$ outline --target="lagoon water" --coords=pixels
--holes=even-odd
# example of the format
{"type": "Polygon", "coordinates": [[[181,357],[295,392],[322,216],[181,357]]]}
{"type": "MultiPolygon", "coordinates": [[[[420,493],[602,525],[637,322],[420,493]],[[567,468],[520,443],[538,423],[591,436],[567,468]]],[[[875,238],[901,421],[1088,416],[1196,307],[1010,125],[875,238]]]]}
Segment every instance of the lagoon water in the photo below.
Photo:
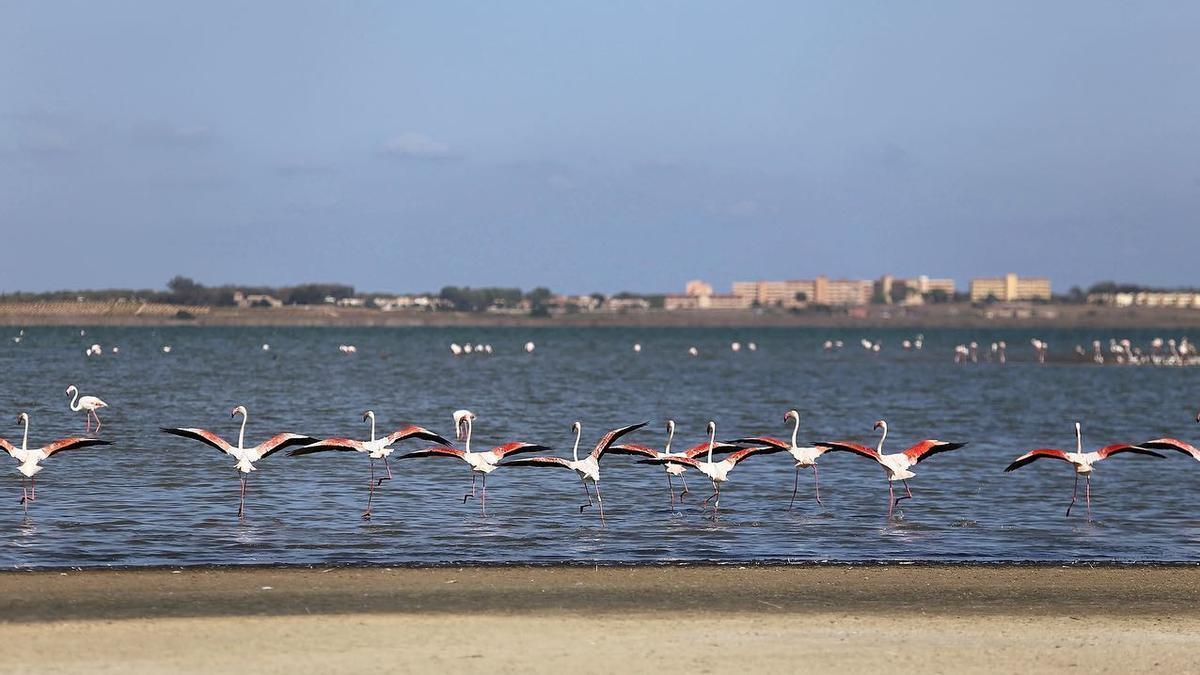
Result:
{"type": "MultiPolygon", "coordinates": [[[[1200,557],[1200,464],[1178,453],[1163,460],[1127,455],[1101,463],[1093,480],[1093,521],[1080,503],[1070,519],[1063,517],[1074,479],[1068,465],[1046,460],[1006,475],[1003,466],[1030,447],[1072,447],[1074,420],[1082,420],[1087,447],[1172,435],[1195,442],[1200,371],[1190,368],[1096,366],[1063,360],[1040,366],[1033,362],[1028,331],[928,331],[921,353],[899,349],[910,331],[801,329],[93,328],[31,328],[18,345],[0,328],[0,436],[19,443],[18,411],[31,412],[31,445],[83,430],[83,414],[68,412],[64,389],[71,383],[108,401],[101,436],[115,445],[53,456],[38,479],[38,499],[23,516],[15,461],[0,476],[0,566],[19,567],[233,564],[429,564],[462,562],[875,561],[1193,561],[1200,557]],[[788,437],[782,414],[793,406],[802,412],[801,440],[854,439],[874,445],[873,421],[887,418],[891,452],[926,437],[969,442],[969,447],[922,462],[895,519],[886,519],[886,485],[880,468],[856,456],[832,453],[821,460],[822,507],[813,502],[811,472],[802,472],[796,509],[787,509],[794,473],[787,455],[755,457],[738,466],[724,488],[719,521],[705,519],[698,505],[709,487],[694,470],[687,473],[692,492],[677,513],[670,512],[664,470],[619,455],[604,458],[602,486],[608,519],[601,528],[593,511],[579,513],[584,491],[572,472],[549,469],[499,469],[488,478],[488,517],[461,498],[471,479],[464,463],[444,458],[392,462],[397,477],[377,491],[373,520],[359,519],[366,497],[367,459],[352,453],[268,457],[251,477],[244,520],[236,518],[238,482],[231,459],[203,445],[160,433],[159,426],[200,426],[236,441],[238,423],[228,413],[238,403],[249,407],[248,445],[284,429],[319,436],[367,436],[362,411],[375,409],[381,430],[416,422],[452,438],[451,411],[465,407],[477,413],[474,446],[529,439],[570,455],[572,421],[582,419],[587,447],[608,428],[648,419],[652,424],[629,439],[661,447],[665,418],[678,420],[677,449],[702,441],[707,420],[716,419],[720,438],[759,434],[788,437]],[[954,365],[953,344],[999,339],[1011,345],[1009,364],[954,365]],[[450,342],[492,343],[492,356],[451,357],[450,342]],[[861,337],[883,340],[883,352],[871,356],[856,345],[861,337]],[[826,355],[820,344],[830,338],[847,342],[844,351],[826,355]],[[729,350],[734,341],[757,343],[757,352],[729,350]],[[93,342],[104,346],[104,356],[83,355],[93,342]],[[339,353],[338,344],[356,344],[358,354],[339,353]],[[520,348],[529,339],[538,344],[532,356],[520,348]]],[[[1054,356],[1065,357],[1073,345],[1110,337],[1110,331],[1042,331],[1054,356]]],[[[1167,331],[1121,332],[1141,344],[1167,331]]]]}

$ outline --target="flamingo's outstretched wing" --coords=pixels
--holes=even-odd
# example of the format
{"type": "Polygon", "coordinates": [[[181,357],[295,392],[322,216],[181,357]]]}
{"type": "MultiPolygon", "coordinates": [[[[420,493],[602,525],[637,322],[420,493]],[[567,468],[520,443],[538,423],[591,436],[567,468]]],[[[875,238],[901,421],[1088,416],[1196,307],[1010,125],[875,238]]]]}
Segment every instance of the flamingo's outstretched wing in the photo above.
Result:
{"type": "Polygon", "coordinates": [[[82,437],[68,437],[53,442],[41,448],[46,457],[58,452],[96,446],[111,445],[111,442],[92,438],[82,437]]]}
{"type": "Polygon", "coordinates": [[[646,426],[649,422],[645,422],[613,429],[606,433],[596,444],[590,454],[594,458],[599,460],[612,444],[625,435],[631,432],[646,426]]]}
{"type": "Polygon", "coordinates": [[[0,448],[6,452],[11,456],[16,448],[10,443],[6,439],[0,438],[0,448]]]}
{"type": "Polygon", "coordinates": [[[1166,456],[1143,447],[1126,444],[1113,444],[1099,449],[1097,452],[1102,459],[1121,453],[1132,453],[1146,455],[1164,459],[1166,456]]]}
{"type": "Polygon", "coordinates": [[[880,455],[875,449],[859,444],[847,441],[826,441],[814,443],[814,447],[824,448],[828,451],[833,451],[850,452],[876,461],[880,461],[880,455]]]}
{"type": "Polygon", "coordinates": [[[661,452],[647,446],[635,444],[622,444],[610,446],[607,450],[606,453],[644,456],[651,458],[657,458],[661,452]]]}
{"type": "Polygon", "coordinates": [[[533,457],[517,459],[503,462],[499,466],[522,466],[571,468],[568,460],[562,458],[550,456],[533,457]]]}
{"type": "Polygon", "coordinates": [[[699,468],[700,464],[699,460],[684,456],[672,454],[672,455],[660,457],[652,459],[639,460],[639,463],[662,465],[671,464],[677,464],[699,468]]]}
{"type": "MultiPolygon", "coordinates": [[[[709,442],[705,441],[685,450],[679,454],[689,458],[696,458],[704,456],[708,453],[709,446],[709,442]]],[[[713,442],[713,454],[724,454],[742,449],[742,445],[735,445],[731,443],[721,442],[713,442]]]]}
{"type": "Polygon", "coordinates": [[[918,442],[904,451],[903,454],[909,457],[914,465],[933,455],[940,453],[958,449],[968,444],[964,443],[955,443],[929,439],[918,442]]]}
{"type": "Polygon", "coordinates": [[[289,456],[299,456],[327,451],[344,451],[367,452],[365,445],[360,441],[347,438],[330,438],[318,441],[293,450],[289,452],[289,456]]]}
{"type": "Polygon", "coordinates": [[[414,425],[410,425],[398,429],[387,436],[387,442],[384,446],[389,446],[400,441],[412,438],[438,443],[446,446],[450,446],[451,442],[445,438],[423,427],[414,425]]]}
{"type": "Polygon", "coordinates": [[[224,453],[229,454],[234,450],[233,446],[216,434],[208,430],[197,428],[159,428],[162,432],[198,441],[207,445],[224,453]]]}
{"type": "Polygon", "coordinates": [[[790,443],[784,441],[773,437],[763,436],[758,437],[751,437],[732,439],[727,443],[737,444],[763,446],[771,446],[786,450],[791,448],[790,443]]]}
{"type": "Polygon", "coordinates": [[[1070,462],[1066,452],[1060,449],[1046,448],[1040,448],[1032,450],[1017,458],[1005,468],[1005,472],[1009,472],[1043,458],[1050,458],[1070,462]]]}
{"type": "Polygon", "coordinates": [[[257,459],[262,459],[288,447],[303,445],[308,445],[318,441],[316,438],[304,435],[284,432],[276,435],[263,442],[253,448],[258,456],[257,459]]]}
{"type": "Polygon", "coordinates": [[[538,444],[523,442],[511,442],[491,449],[491,452],[496,455],[498,459],[502,459],[507,456],[530,452],[543,451],[551,451],[550,447],[538,444]]]}
{"type": "Polygon", "coordinates": [[[443,456],[455,457],[461,459],[465,459],[465,451],[458,449],[447,445],[445,446],[433,446],[401,455],[395,459],[401,460],[413,458],[417,458],[443,456]]]}
{"type": "Polygon", "coordinates": [[[1172,438],[1160,438],[1139,444],[1139,447],[1160,450],[1171,450],[1183,453],[1189,455],[1195,459],[1200,460],[1200,450],[1190,444],[1180,440],[1172,438]]]}
{"type": "Polygon", "coordinates": [[[724,461],[729,461],[735,465],[743,460],[756,455],[774,454],[779,452],[783,452],[785,448],[774,446],[754,446],[756,447],[744,448],[736,451],[726,457],[724,461]]]}

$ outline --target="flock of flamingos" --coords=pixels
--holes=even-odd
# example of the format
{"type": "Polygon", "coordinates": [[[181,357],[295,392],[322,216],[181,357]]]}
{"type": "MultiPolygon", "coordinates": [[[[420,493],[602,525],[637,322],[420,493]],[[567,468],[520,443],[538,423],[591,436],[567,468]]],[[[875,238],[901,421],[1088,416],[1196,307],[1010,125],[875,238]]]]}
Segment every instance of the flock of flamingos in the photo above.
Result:
{"type": "MultiPolygon", "coordinates": [[[[579,511],[595,506],[602,523],[604,514],[600,485],[600,461],[609,454],[637,456],[643,464],[664,466],[672,508],[689,493],[684,473],[693,468],[710,481],[713,491],[701,504],[716,519],[720,508],[721,485],[741,461],[760,455],[787,453],[794,464],[795,476],[789,509],[795,501],[801,469],[812,468],[815,500],[820,503],[818,460],[827,452],[850,452],[881,466],[888,485],[888,517],[900,501],[913,496],[908,484],[914,466],[935,455],[963,448],[965,443],[925,439],[898,453],[883,452],[889,425],[882,419],[873,424],[881,435],[875,448],[847,441],[827,441],[801,447],[797,441],[801,419],[797,410],[788,410],[782,423],[791,426],[790,442],[765,435],[717,441],[715,421],[707,422],[707,440],[681,451],[672,451],[676,423],[668,419],[663,449],[617,441],[649,424],[644,422],[609,430],[581,457],[582,423],[571,425],[575,437],[571,459],[550,455],[516,456],[552,450],[547,446],[518,440],[480,451],[471,450],[472,427],[477,415],[465,409],[453,412],[456,439],[463,444],[461,448],[427,428],[410,424],[378,437],[374,412],[367,410],[362,419],[370,423],[370,439],[333,438],[321,439],[290,432],[279,433],[256,445],[245,446],[247,409],[240,405],[231,410],[231,417],[242,417],[236,446],[210,430],[198,428],[162,428],[162,432],[198,441],[234,459],[240,482],[238,517],[243,517],[248,474],[256,470],[254,463],[289,447],[289,456],[299,456],[334,451],[364,454],[369,460],[368,500],[362,518],[370,519],[375,490],[393,475],[388,460],[396,445],[407,440],[434,444],[397,456],[398,460],[438,457],[463,461],[471,471],[471,486],[461,500],[478,499],[482,515],[486,515],[486,476],[501,467],[556,467],[573,471],[582,483],[587,499],[579,511]],[[376,476],[376,460],[382,460],[385,475],[376,476]],[[904,494],[896,495],[895,481],[902,482],[904,494]],[[679,478],[682,488],[676,498],[674,479],[679,478]]],[[[1085,453],[1080,423],[1075,424],[1076,450],[1036,448],[1014,459],[1004,471],[1011,471],[1042,459],[1057,459],[1072,466],[1076,478],[1067,517],[1077,500],[1080,475],[1085,478],[1085,499],[1090,519],[1090,476],[1097,462],[1124,453],[1164,457],[1155,450],[1169,450],[1187,454],[1200,462],[1200,450],[1181,440],[1163,437],[1138,444],[1116,443],[1085,453]]],[[[41,462],[60,452],[111,444],[107,441],[87,436],[66,437],[36,448],[29,448],[29,415],[22,411],[16,421],[24,427],[20,448],[0,437],[0,448],[20,463],[17,470],[24,476],[20,501],[27,513],[29,504],[37,500],[35,476],[43,469],[41,462]]],[[[101,427],[98,411],[108,405],[96,396],[81,396],[74,384],[67,389],[72,412],[85,412],[85,433],[91,433],[93,420],[97,436],[101,427]]]]}

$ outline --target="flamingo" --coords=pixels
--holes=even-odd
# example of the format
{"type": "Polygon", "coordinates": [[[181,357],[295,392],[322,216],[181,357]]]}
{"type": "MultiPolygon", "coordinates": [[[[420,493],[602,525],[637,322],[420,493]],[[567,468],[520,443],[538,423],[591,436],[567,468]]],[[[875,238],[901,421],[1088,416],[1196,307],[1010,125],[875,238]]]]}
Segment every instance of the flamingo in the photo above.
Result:
{"type": "Polygon", "coordinates": [[[238,514],[239,519],[244,515],[244,505],[248,474],[258,469],[252,464],[288,447],[315,443],[318,439],[304,435],[286,432],[277,434],[258,445],[248,448],[244,446],[244,437],[247,420],[247,410],[243,405],[239,405],[231,411],[230,417],[242,416],[237,447],[233,446],[218,435],[208,430],[197,428],[160,428],[163,432],[201,442],[222,452],[237,460],[235,467],[240,474],[240,492],[238,514]]]}
{"type": "Polygon", "coordinates": [[[642,460],[642,462],[655,464],[676,463],[694,467],[710,479],[714,492],[702,502],[702,507],[707,507],[708,502],[714,499],[712,518],[716,520],[719,509],[720,499],[720,484],[727,481],[729,473],[742,460],[757,454],[772,454],[784,450],[774,446],[759,446],[739,449],[720,461],[714,462],[712,457],[718,445],[715,440],[716,422],[709,420],[706,430],[709,436],[705,451],[707,459],[703,461],[691,457],[681,456],[669,456],[653,459],[642,460]]]}
{"type": "Polygon", "coordinates": [[[367,454],[370,461],[369,495],[366,509],[362,515],[362,519],[370,519],[374,489],[384,481],[393,479],[387,458],[393,451],[391,445],[410,438],[414,438],[448,445],[449,441],[437,434],[422,427],[411,425],[400,428],[385,437],[376,439],[376,419],[373,410],[366,410],[362,416],[362,420],[370,422],[370,441],[362,441],[341,437],[325,439],[290,451],[288,456],[298,456],[327,451],[351,451],[367,454]],[[386,477],[375,480],[375,459],[382,459],[387,473],[386,477]]]}
{"type": "MultiPolygon", "coordinates": [[[[679,457],[696,458],[708,451],[708,443],[704,442],[678,453],[671,452],[671,447],[676,425],[674,420],[667,420],[668,437],[664,449],[659,451],[644,445],[626,444],[611,447],[609,451],[625,454],[638,454],[653,459],[664,459],[668,457],[679,457]]],[[[686,465],[674,463],[665,463],[664,465],[668,479],[671,508],[674,509],[675,495],[671,476],[679,476],[683,484],[683,489],[679,495],[680,502],[690,491],[686,484],[686,480],[683,476],[687,469],[686,465]]],[[[729,452],[741,449],[741,446],[725,443],[716,443],[715,452],[729,452]]]]}
{"type": "Polygon", "coordinates": [[[77,387],[71,384],[66,390],[66,396],[73,396],[71,403],[69,405],[72,412],[86,411],[85,416],[85,431],[91,432],[90,424],[93,416],[96,422],[96,427],[95,431],[98,432],[101,426],[100,418],[96,412],[97,409],[108,407],[107,403],[100,399],[94,396],[84,396],[80,397],[77,387]]]}
{"type": "Polygon", "coordinates": [[[1067,518],[1076,501],[1079,475],[1085,476],[1085,493],[1088,515],[1090,520],[1090,475],[1094,468],[1094,464],[1116,454],[1129,452],[1163,458],[1164,456],[1156,452],[1137,446],[1125,444],[1113,444],[1088,453],[1083,452],[1080,422],[1075,422],[1075,429],[1077,444],[1076,452],[1069,452],[1058,449],[1040,448],[1032,450],[1017,458],[1005,468],[1005,472],[1009,472],[1043,458],[1051,458],[1061,460],[1073,465],[1075,472],[1075,483],[1071,501],[1066,510],[1067,518]]]}
{"type": "Polygon", "coordinates": [[[829,450],[851,452],[876,461],[885,471],[889,489],[889,499],[888,518],[892,516],[895,507],[900,500],[913,498],[906,480],[917,475],[909,469],[932,455],[965,447],[966,443],[945,442],[932,439],[922,440],[901,452],[884,454],[883,445],[888,433],[888,426],[885,420],[878,420],[873,426],[874,430],[883,430],[876,449],[874,449],[855,443],[843,441],[818,443],[829,450]],[[905,496],[895,497],[893,482],[900,479],[905,488],[905,496]]]}
{"type": "Polygon", "coordinates": [[[582,459],[578,458],[582,427],[581,422],[577,421],[571,426],[575,436],[572,461],[558,457],[544,456],[525,458],[503,462],[500,466],[526,466],[559,467],[573,470],[579,477],[587,495],[588,503],[580,506],[580,514],[586,508],[593,505],[591,494],[587,486],[589,480],[594,487],[599,508],[599,516],[602,524],[604,520],[603,502],[599,487],[600,473],[600,461],[605,453],[612,450],[612,445],[623,436],[648,424],[644,422],[611,430],[601,437],[589,454],[582,459]]]}
{"type": "Polygon", "coordinates": [[[798,446],[797,441],[798,430],[800,425],[799,414],[797,410],[793,409],[785,412],[784,423],[791,421],[794,423],[790,444],[776,438],[764,436],[735,439],[731,443],[759,445],[766,445],[779,448],[789,453],[795,461],[795,476],[793,492],[789,504],[789,510],[793,507],[797,492],[799,475],[801,467],[811,467],[813,471],[816,503],[821,504],[817,461],[829,448],[821,445],[805,447],[798,446]]]}
{"type": "Polygon", "coordinates": [[[17,448],[4,439],[0,437],[0,448],[21,463],[18,467],[18,471],[31,481],[28,491],[22,484],[22,497],[20,501],[27,513],[29,503],[36,500],[36,482],[35,475],[43,469],[39,462],[58,452],[95,446],[110,445],[110,442],[86,437],[67,437],[34,449],[28,448],[29,422],[29,415],[23,411],[17,417],[17,423],[24,425],[21,447],[17,448]]]}
{"type": "MultiPolygon", "coordinates": [[[[1171,450],[1187,454],[1200,462],[1200,450],[1188,443],[1174,438],[1159,438],[1141,444],[1137,447],[1159,450],[1171,450]]],[[[1196,417],[1196,422],[1200,424],[1200,412],[1196,417]]]]}
{"type": "Polygon", "coordinates": [[[467,499],[476,497],[476,478],[482,474],[482,490],[479,497],[482,515],[486,516],[486,476],[497,468],[501,459],[509,455],[537,451],[547,451],[551,449],[547,446],[524,442],[510,442],[482,452],[472,452],[470,447],[472,428],[476,415],[468,410],[457,410],[453,415],[456,431],[456,439],[464,441],[464,449],[457,449],[448,444],[430,447],[399,456],[398,460],[436,456],[455,457],[467,463],[472,472],[471,491],[463,496],[463,504],[467,499]]]}

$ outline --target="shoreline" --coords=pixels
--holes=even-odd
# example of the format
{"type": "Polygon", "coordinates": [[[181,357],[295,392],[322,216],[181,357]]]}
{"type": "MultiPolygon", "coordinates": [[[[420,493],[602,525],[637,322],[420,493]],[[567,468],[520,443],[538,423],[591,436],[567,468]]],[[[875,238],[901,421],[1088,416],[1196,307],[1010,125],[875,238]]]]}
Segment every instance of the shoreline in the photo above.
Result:
{"type": "Polygon", "coordinates": [[[648,328],[690,327],[733,328],[805,327],[839,329],[920,328],[1005,329],[1072,328],[1150,328],[1183,330],[1200,328],[1200,310],[1173,309],[1119,308],[1083,305],[1041,305],[1029,307],[974,307],[967,305],[948,305],[902,308],[874,305],[866,307],[862,317],[839,313],[738,310],[690,310],[613,313],[598,312],[536,317],[526,315],[452,312],[385,312],[371,309],[312,306],[275,308],[235,308],[213,307],[191,308],[192,319],[177,319],[172,305],[142,312],[139,307],[104,303],[84,303],[87,307],[76,309],[72,304],[47,306],[0,303],[0,326],[14,327],[87,326],[205,327],[214,326],[263,327],[409,327],[488,328],[597,327],[648,328]]]}
{"type": "Polygon", "coordinates": [[[1188,672],[1200,668],[1200,567],[970,567],[935,565],[760,567],[710,566],[580,567],[494,567],[156,570],[0,572],[0,619],[7,639],[0,642],[0,672],[197,672],[317,673],[386,670],[421,672],[804,672],[914,670],[921,672],[1188,672]]]}
{"type": "Polygon", "coordinates": [[[0,574],[0,622],[314,614],[449,614],[463,612],[514,614],[662,612],[686,608],[715,612],[808,614],[838,611],[866,612],[918,605],[927,613],[1056,615],[1082,611],[1117,616],[1183,614],[1200,618],[1200,566],[955,566],[931,565],[691,566],[512,566],[248,568],[50,571],[7,571],[0,574]]]}

